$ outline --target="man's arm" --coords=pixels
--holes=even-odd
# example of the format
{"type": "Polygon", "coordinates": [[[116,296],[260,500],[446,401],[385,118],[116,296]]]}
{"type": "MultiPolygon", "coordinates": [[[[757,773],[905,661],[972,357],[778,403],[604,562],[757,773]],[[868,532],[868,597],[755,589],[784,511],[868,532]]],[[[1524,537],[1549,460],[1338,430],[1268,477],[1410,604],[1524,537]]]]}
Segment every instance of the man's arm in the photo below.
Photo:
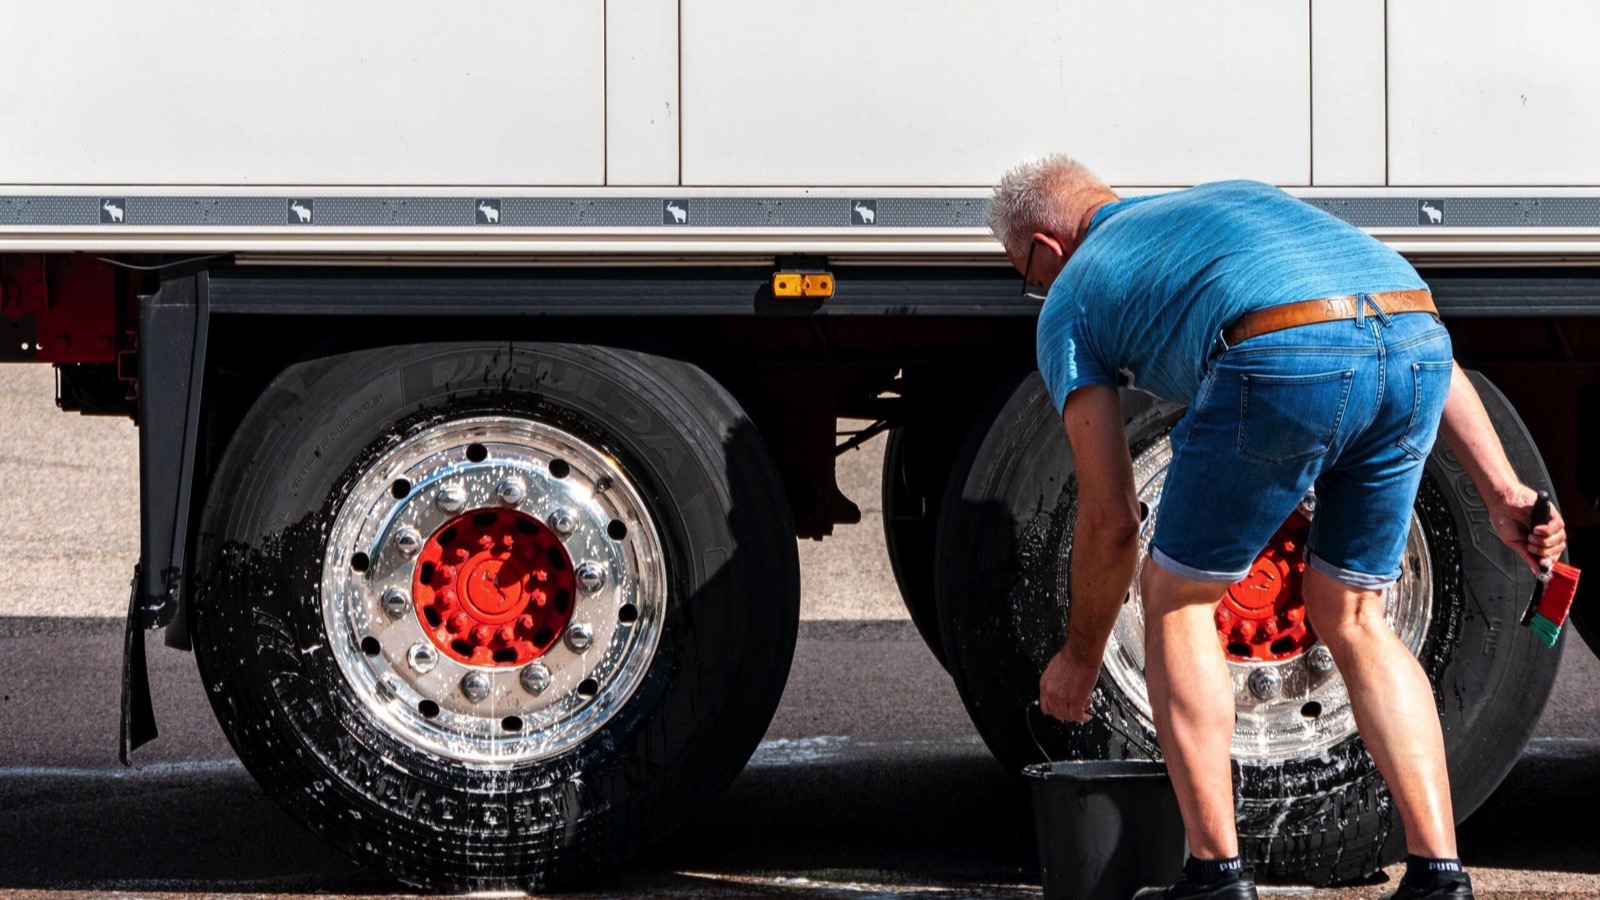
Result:
{"type": "Polygon", "coordinates": [[[1077,512],[1071,552],[1071,602],[1066,644],[1051,661],[1040,681],[1042,710],[1059,719],[1087,722],[1089,698],[1101,667],[1105,646],[1130,586],[1136,566],[1140,517],[1119,394],[1115,388],[1095,385],[1078,388],[1068,396],[1063,417],[1077,478],[1077,512]]]}
{"type": "Polygon", "coordinates": [[[1459,365],[1454,365],[1450,390],[1440,425],[1440,433],[1468,473],[1490,510],[1491,523],[1498,536],[1537,570],[1543,560],[1555,561],[1565,548],[1564,523],[1558,511],[1552,508],[1550,524],[1530,531],[1531,511],[1537,494],[1523,483],[1506,456],[1502,445],[1476,390],[1459,365]]]}

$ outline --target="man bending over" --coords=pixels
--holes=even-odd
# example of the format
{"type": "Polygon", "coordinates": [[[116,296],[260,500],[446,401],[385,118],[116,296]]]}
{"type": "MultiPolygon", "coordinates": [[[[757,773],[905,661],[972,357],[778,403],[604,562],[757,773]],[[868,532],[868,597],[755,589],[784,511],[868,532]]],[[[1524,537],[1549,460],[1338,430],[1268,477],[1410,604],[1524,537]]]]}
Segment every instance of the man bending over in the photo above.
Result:
{"type": "Polygon", "coordinates": [[[1535,494],[1512,470],[1477,393],[1457,365],[1425,283],[1403,258],[1363,232],[1266,184],[1233,180],[1160,195],[1121,199],[1082,165],[1059,155],[1013,168],[995,190],[989,222],[1014,264],[1044,300],[1038,325],[1037,364],[1063,419],[1077,474],[1078,502],[1071,571],[1071,620],[1066,642],[1040,678],[1041,707],[1058,719],[1085,722],[1108,638],[1136,570],[1140,516],[1117,387],[1134,386],[1189,408],[1171,432],[1172,456],[1141,585],[1146,621],[1146,673],[1157,733],[1179,800],[1191,854],[1179,883],[1139,894],[1151,898],[1254,898],[1257,890],[1239,860],[1229,757],[1234,720],[1233,692],[1212,612],[1225,586],[1245,577],[1267,541],[1314,486],[1317,500],[1302,585],[1305,609],[1345,681],[1359,730],[1397,805],[1411,857],[1395,898],[1472,897],[1470,880],[1458,862],[1442,735],[1430,685],[1421,666],[1385,622],[1382,591],[1396,579],[1423,467],[1437,434],[1444,436],[1490,506],[1495,532],[1534,568],[1559,556],[1566,544],[1562,520],[1529,529],[1535,494]]]}

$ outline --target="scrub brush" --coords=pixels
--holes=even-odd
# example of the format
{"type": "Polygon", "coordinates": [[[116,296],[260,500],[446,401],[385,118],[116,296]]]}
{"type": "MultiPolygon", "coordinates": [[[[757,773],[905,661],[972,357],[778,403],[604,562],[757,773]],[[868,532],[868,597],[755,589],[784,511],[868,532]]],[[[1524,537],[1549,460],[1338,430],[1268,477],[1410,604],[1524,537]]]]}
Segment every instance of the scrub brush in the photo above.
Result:
{"type": "MultiPolygon", "coordinates": [[[[1547,647],[1554,647],[1573,602],[1580,572],[1578,568],[1558,561],[1546,566],[1540,574],[1528,607],[1521,621],[1533,631],[1547,647]]],[[[1531,514],[1532,527],[1547,524],[1550,518],[1550,500],[1547,492],[1540,491],[1531,514]]]]}

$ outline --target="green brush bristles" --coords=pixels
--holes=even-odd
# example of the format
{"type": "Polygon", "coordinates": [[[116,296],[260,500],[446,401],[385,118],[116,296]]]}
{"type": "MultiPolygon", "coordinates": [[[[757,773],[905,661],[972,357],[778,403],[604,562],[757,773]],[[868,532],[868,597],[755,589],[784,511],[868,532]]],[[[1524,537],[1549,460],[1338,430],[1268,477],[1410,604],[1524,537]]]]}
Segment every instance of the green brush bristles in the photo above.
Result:
{"type": "Polygon", "coordinates": [[[1561,626],[1553,623],[1542,615],[1536,615],[1529,625],[1531,629],[1542,641],[1547,647],[1554,648],[1560,633],[1561,626]]]}

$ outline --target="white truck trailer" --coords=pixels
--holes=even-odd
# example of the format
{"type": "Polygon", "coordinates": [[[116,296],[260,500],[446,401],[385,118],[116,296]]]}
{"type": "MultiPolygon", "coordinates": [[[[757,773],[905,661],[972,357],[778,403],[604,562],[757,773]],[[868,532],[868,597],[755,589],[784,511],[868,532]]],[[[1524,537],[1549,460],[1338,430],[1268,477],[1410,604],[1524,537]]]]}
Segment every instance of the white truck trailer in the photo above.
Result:
{"type": "MultiPolygon", "coordinates": [[[[140,635],[151,627],[194,652],[221,726],[254,777],[294,816],[349,855],[415,884],[447,889],[559,886],[626,861],[681,823],[736,776],[770,721],[792,658],[800,588],[794,536],[819,538],[860,514],[833,481],[839,418],[868,419],[890,434],[884,481],[887,543],[908,609],[996,756],[1012,769],[1038,757],[1025,725],[1038,674],[1064,634],[1075,483],[1062,432],[1032,368],[1035,308],[983,226],[989,185],[1023,155],[1071,151],[1128,195],[1241,176],[1274,183],[1387,241],[1419,266],[1524,478],[1559,497],[1578,554],[1592,553],[1600,492],[1600,10],[1584,0],[1131,0],[1127,2],[623,0],[548,2],[66,0],[0,4],[0,360],[55,364],[62,409],[134,417],[140,425],[142,547],[129,614],[124,749],[153,736],[140,635]]],[[[1404,852],[1397,815],[1355,731],[1342,679],[1301,613],[1297,571],[1309,507],[1291,519],[1216,615],[1237,683],[1240,836],[1263,878],[1325,883],[1364,875],[1404,852]]],[[[1435,683],[1460,815],[1475,809],[1516,761],[1549,693],[1559,657],[1516,624],[1534,582],[1493,536],[1469,479],[1444,446],[1429,461],[1390,618],[1435,683]]],[[[1119,621],[1089,727],[1037,724],[1052,755],[1109,758],[1157,754],[1143,679],[1139,603],[1119,621]]],[[[1157,508],[1176,410],[1130,393],[1128,433],[1146,505],[1157,508]]]]}

